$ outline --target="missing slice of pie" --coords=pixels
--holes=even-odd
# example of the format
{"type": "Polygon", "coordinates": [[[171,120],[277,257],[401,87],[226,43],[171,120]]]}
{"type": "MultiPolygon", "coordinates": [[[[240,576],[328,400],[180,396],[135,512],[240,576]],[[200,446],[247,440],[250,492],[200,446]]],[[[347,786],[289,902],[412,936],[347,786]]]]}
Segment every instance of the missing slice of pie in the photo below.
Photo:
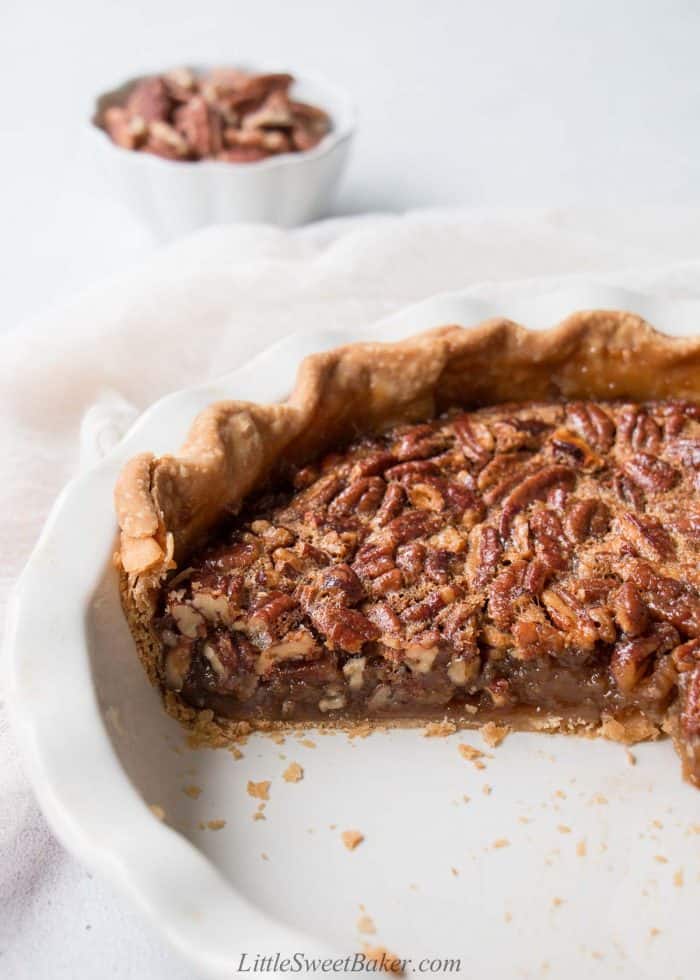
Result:
{"type": "Polygon", "coordinates": [[[532,333],[508,321],[491,321],[471,329],[444,327],[395,344],[355,344],[306,359],[290,400],[276,405],[220,402],[200,414],[178,456],[139,455],[125,467],[116,489],[123,605],[143,663],[170,711],[215,745],[252,730],[309,724],[403,724],[448,719],[463,727],[498,721],[516,728],[596,732],[630,743],[668,731],[676,743],[686,777],[700,786],[700,339],[668,339],[631,314],[599,311],[576,314],[553,330],[532,333]]]}

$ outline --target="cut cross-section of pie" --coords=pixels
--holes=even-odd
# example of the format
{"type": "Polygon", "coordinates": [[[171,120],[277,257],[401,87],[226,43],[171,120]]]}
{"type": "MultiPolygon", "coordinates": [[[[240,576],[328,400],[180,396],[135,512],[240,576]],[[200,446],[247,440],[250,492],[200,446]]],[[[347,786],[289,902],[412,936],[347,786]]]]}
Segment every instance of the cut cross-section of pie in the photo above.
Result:
{"type": "Polygon", "coordinates": [[[665,338],[631,315],[602,312],[576,315],[554,330],[536,334],[501,320],[468,330],[446,327],[395,345],[354,345],[307,359],[290,401],[271,406],[221,402],[199,416],[179,457],[139,456],[126,466],[117,488],[123,603],[143,661],[170,710],[216,744],[253,729],[307,724],[414,723],[446,719],[468,727],[495,720],[521,729],[588,730],[629,742],[671,733],[690,781],[700,783],[700,341],[665,338]]]}

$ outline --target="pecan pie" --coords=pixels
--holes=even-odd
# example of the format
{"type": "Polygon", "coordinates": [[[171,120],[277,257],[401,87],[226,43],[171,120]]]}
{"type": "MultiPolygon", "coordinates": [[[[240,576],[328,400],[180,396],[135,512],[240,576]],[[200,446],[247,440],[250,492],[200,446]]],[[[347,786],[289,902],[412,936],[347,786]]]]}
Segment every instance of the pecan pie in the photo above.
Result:
{"type": "Polygon", "coordinates": [[[138,456],[126,466],[117,488],[123,601],[143,662],[170,710],[218,743],[250,729],[309,723],[418,722],[446,718],[462,726],[502,720],[519,729],[592,730],[626,742],[670,732],[689,780],[700,781],[700,341],[667,339],[630,314],[598,312],[576,315],[550,332],[528,332],[504,320],[471,329],[442,328],[395,345],[354,345],[306,360],[290,401],[273,406],[221,402],[199,416],[179,457],[138,456]]]}

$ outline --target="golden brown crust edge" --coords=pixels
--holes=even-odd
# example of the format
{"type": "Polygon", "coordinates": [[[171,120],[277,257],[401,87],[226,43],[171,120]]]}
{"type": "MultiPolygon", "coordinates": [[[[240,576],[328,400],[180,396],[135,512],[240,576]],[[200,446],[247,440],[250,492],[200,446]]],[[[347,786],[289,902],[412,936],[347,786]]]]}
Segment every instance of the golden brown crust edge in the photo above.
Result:
{"type": "MultiPolygon", "coordinates": [[[[402,421],[416,421],[455,405],[480,405],[508,401],[550,399],[555,397],[642,400],[672,397],[700,398],[700,338],[672,338],[658,332],[637,315],[618,311],[583,311],[544,331],[531,331],[506,319],[490,320],[471,328],[445,325],[396,343],[357,343],[307,357],[300,366],[294,391],[285,402],[269,405],[231,401],[214,403],[198,415],[178,456],[141,454],[125,464],[114,492],[121,543],[116,557],[120,572],[122,603],[143,664],[152,682],[158,683],[158,644],[151,627],[152,606],[160,584],[225,512],[235,511],[249,493],[262,484],[282,454],[289,463],[307,459],[358,432],[382,430],[402,421]]],[[[172,704],[165,706],[185,723],[196,724],[196,714],[175,697],[172,704]]],[[[240,724],[230,731],[225,738],[244,733],[240,724]]]]}

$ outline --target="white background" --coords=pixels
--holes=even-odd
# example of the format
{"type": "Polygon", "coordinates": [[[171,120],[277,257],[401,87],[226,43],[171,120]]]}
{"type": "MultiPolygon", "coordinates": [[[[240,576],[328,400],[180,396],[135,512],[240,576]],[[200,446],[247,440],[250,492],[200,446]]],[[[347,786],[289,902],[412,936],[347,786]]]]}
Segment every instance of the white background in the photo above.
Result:
{"type": "Polygon", "coordinates": [[[259,60],[290,68],[315,69],[353,93],[362,119],[353,160],[333,212],[341,214],[437,205],[500,206],[700,204],[700,6],[692,0],[528,0],[213,0],[2,0],[0,7],[0,68],[2,87],[0,126],[0,265],[3,285],[0,329],[6,329],[55,300],[137,259],[152,246],[146,232],[106,198],[80,157],[80,133],[92,95],[139,70],[200,61],[259,60]]]}

